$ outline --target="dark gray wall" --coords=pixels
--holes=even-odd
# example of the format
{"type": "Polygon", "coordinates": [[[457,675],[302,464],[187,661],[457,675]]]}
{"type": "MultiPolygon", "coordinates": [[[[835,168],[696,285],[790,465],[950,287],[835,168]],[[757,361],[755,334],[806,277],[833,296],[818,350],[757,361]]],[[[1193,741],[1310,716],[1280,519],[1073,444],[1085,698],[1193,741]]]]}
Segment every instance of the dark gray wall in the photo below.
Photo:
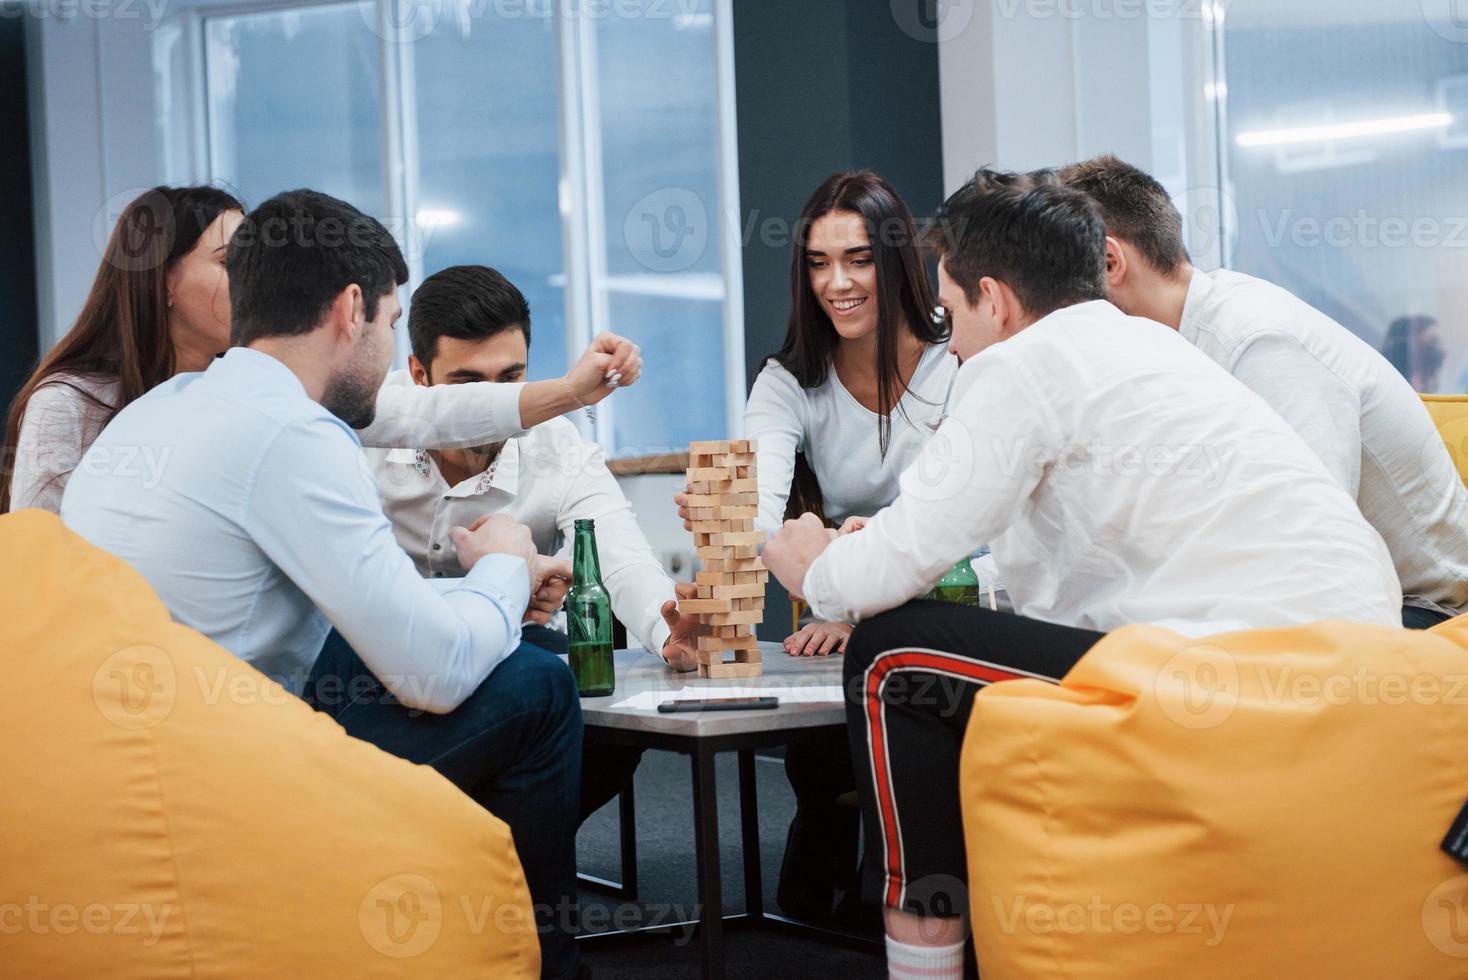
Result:
{"type": "MultiPolygon", "coordinates": [[[[733,0],[742,225],[747,376],[751,385],[766,356],[782,344],[789,310],[790,232],[807,198],[824,179],[840,169],[875,169],[891,182],[920,220],[941,202],[943,189],[938,46],[911,36],[898,23],[893,0],[733,0]]],[[[772,581],[761,639],[778,640],[788,634],[790,611],[783,591],[772,581]]],[[[909,25],[919,24],[934,0],[895,0],[909,25]]]]}
{"type": "Polygon", "coordinates": [[[37,318],[35,284],[34,246],[24,33],[26,18],[0,18],[0,135],[0,248],[0,412],[6,412],[16,390],[28,375],[37,356],[37,318]]]}

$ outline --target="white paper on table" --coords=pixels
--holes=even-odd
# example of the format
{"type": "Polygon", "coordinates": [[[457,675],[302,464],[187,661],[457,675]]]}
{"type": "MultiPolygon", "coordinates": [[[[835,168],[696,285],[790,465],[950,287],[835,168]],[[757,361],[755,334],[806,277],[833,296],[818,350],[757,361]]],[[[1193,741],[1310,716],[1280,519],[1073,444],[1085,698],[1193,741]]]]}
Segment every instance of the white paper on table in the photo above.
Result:
{"type": "Polygon", "coordinates": [[[614,703],[610,707],[638,710],[655,710],[665,701],[724,698],[778,697],[781,704],[843,703],[844,688],[840,685],[821,685],[764,684],[760,685],[708,687],[688,687],[677,690],[661,691],[645,691],[614,703]]]}

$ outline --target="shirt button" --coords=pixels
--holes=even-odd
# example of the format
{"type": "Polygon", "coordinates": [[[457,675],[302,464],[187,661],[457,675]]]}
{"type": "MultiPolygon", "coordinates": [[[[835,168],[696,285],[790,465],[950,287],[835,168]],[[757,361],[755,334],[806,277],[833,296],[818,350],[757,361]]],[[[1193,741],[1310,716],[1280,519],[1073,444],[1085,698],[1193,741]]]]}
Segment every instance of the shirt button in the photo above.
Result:
{"type": "Polygon", "coordinates": [[[443,577],[443,573],[439,571],[436,571],[433,573],[434,577],[443,577]]]}
{"type": "Polygon", "coordinates": [[[441,551],[441,545],[437,543],[432,545],[432,551],[441,551]]]}

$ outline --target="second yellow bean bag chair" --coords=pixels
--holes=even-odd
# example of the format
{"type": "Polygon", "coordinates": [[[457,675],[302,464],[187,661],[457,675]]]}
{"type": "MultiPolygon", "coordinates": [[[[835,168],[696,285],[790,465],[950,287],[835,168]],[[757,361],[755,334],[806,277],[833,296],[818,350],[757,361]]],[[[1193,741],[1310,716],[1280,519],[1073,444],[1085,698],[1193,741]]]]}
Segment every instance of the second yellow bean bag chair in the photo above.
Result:
{"type": "Polygon", "coordinates": [[[33,510],[0,517],[0,886],[0,976],[164,980],[171,978],[509,978],[538,976],[539,955],[528,893],[508,829],[431,769],[412,765],[348,736],[337,726],[204,637],[171,621],[166,609],[134,570],[65,530],[54,516],[33,510]]]}
{"type": "Polygon", "coordinates": [[[1468,651],[1457,641],[1468,629],[1454,621],[1430,633],[1338,623],[1228,634],[1196,642],[1151,626],[1120,629],[1093,648],[1057,687],[1033,680],[998,683],[976,697],[963,752],[961,780],[975,945],[984,979],[1113,978],[1128,980],[1444,978],[1468,976],[1468,871],[1437,848],[1468,794],[1468,651]]]}

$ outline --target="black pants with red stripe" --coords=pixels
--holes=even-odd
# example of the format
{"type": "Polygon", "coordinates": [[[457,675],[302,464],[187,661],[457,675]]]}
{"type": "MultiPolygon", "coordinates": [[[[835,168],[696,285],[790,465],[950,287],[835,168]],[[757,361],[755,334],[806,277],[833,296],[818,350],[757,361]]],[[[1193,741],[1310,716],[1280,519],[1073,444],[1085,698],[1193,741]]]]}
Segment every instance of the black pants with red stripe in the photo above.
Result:
{"type": "Polygon", "coordinates": [[[992,611],[919,599],[860,624],[849,640],[845,661],[849,739],[865,823],[864,894],[879,896],[884,905],[924,916],[954,917],[967,910],[967,869],[958,784],[960,750],[976,692],[994,681],[1028,677],[1057,682],[1103,634],[992,611]]]}

